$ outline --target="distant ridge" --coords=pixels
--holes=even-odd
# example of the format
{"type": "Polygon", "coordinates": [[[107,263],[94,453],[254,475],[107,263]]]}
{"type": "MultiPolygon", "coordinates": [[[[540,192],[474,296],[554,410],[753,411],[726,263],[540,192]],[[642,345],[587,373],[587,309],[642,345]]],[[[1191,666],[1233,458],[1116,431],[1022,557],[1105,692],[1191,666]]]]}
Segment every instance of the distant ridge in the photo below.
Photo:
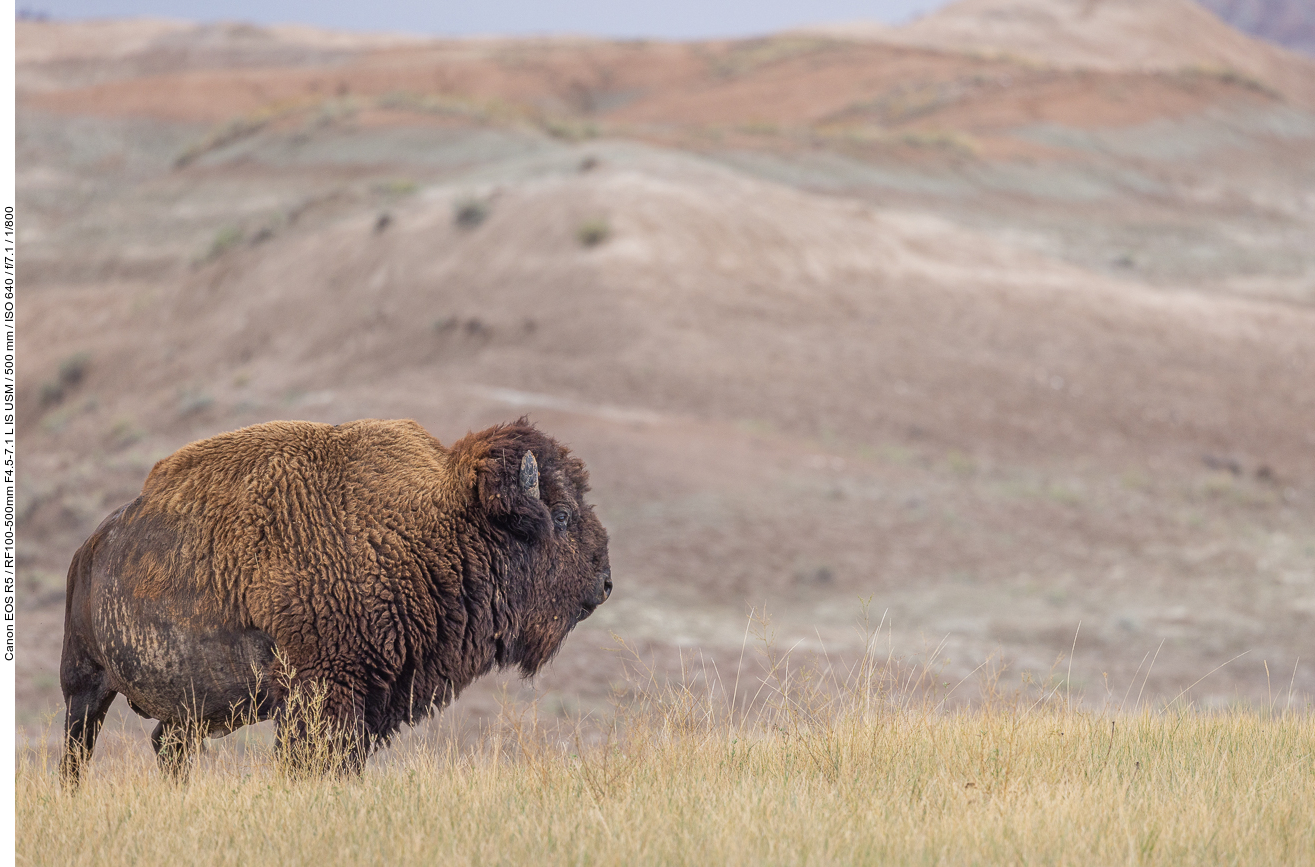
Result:
{"type": "Polygon", "coordinates": [[[401,34],[335,31],[300,25],[258,26],[233,20],[199,24],[183,20],[141,17],[137,18],[59,21],[20,18],[16,23],[15,55],[18,90],[27,92],[44,91],[102,83],[110,80],[171,73],[186,69],[291,66],[328,62],[361,52],[417,44],[422,38],[401,34]]]}
{"type": "Polygon", "coordinates": [[[298,24],[259,26],[233,21],[199,24],[177,19],[141,17],[117,19],[90,19],[62,21],[20,19],[17,23],[16,60],[19,64],[121,58],[151,50],[188,51],[249,46],[355,51],[409,44],[419,41],[422,37],[389,33],[362,33],[331,30],[298,24]]]}
{"type": "Polygon", "coordinates": [[[1051,66],[1105,70],[1172,71],[1192,68],[1239,74],[1300,103],[1315,106],[1315,62],[1259,40],[1230,26],[1193,0],[961,0],[904,26],[887,28],[860,22],[848,25],[826,25],[807,29],[818,34],[947,50],[1014,56],[1051,66]]]}
{"type": "Polygon", "coordinates": [[[1293,50],[1315,56],[1315,3],[1310,0],[1197,0],[1203,5],[1231,25],[1243,31],[1293,50]]]}

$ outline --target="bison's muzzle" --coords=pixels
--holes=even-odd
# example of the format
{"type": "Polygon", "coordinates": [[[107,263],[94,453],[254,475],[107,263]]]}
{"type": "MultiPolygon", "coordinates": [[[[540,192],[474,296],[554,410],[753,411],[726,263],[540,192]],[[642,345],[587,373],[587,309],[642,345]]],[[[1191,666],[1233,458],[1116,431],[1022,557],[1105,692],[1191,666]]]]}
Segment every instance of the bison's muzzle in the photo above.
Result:
{"type": "Polygon", "coordinates": [[[580,614],[578,620],[582,621],[591,615],[597,607],[604,603],[610,596],[612,589],[612,581],[609,569],[602,572],[597,576],[595,585],[591,594],[582,601],[580,614]]]}

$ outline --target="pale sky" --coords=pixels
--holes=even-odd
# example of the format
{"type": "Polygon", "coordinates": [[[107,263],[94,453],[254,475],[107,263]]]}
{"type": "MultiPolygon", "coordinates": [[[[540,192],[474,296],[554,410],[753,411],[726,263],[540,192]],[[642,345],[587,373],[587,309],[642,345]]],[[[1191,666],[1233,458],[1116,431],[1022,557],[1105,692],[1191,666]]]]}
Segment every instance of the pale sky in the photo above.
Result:
{"type": "Polygon", "coordinates": [[[899,23],[943,5],[946,0],[740,0],[640,0],[493,0],[489,2],[417,2],[413,0],[324,0],[238,0],[221,4],[196,0],[18,0],[19,11],[45,14],[55,19],[143,16],[179,18],[199,21],[238,20],[264,24],[301,23],[336,29],[394,31],[439,35],[571,33],[626,38],[691,38],[763,34],[803,24],[865,20],[899,23]]]}

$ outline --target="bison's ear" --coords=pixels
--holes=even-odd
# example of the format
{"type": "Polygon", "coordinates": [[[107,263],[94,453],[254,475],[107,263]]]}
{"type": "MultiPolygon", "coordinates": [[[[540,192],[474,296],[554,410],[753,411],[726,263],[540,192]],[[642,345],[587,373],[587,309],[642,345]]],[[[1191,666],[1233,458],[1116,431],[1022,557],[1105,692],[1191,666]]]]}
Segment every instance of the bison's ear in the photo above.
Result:
{"type": "Polygon", "coordinates": [[[550,530],[550,517],[546,508],[540,500],[538,463],[532,452],[526,451],[518,462],[506,454],[485,460],[478,474],[478,493],[481,504],[490,519],[525,537],[533,537],[550,530]]]}

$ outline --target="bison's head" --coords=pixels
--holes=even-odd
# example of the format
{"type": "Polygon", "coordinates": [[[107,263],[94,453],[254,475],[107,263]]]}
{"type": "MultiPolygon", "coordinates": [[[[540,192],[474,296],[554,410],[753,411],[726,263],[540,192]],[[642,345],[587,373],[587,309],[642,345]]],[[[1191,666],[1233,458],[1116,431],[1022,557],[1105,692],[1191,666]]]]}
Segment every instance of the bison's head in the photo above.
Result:
{"type": "Polygon", "coordinates": [[[506,555],[503,585],[498,588],[507,608],[500,620],[507,634],[498,635],[498,664],[519,666],[526,676],[534,673],[555,654],[569,631],[607,599],[612,590],[607,532],[584,497],[589,488],[586,466],[566,448],[522,419],[515,424],[498,427],[474,436],[484,439],[476,482],[477,499],[490,528],[503,539],[497,548],[506,555]]]}

